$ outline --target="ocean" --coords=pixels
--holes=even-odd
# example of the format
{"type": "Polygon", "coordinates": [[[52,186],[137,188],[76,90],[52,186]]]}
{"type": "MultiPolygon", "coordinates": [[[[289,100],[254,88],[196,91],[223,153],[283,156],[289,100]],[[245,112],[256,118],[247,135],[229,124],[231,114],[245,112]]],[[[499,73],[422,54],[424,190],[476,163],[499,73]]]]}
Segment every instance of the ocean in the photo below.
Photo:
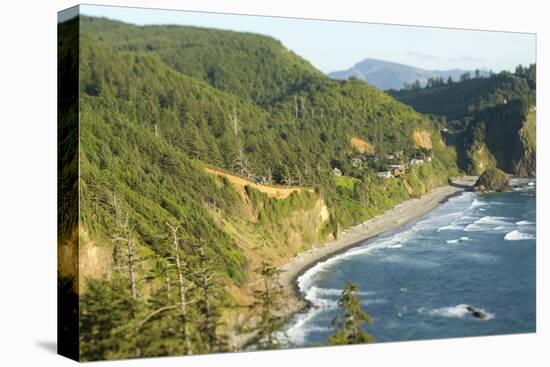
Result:
{"type": "Polygon", "coordinates": [[[298,287],[313,306],[306,311],[295,315],[285,330],[285,339],[293,346],[307,346],[324,345],[334,332],[331,321],[339,311],[337,302],[344,285],[349,281],[359,286],[363,309],[373,317],[374,323],[363,328],[379,342],[383,342],[536,332],[536,188],[534,180],[512,179],[513,191],[502,193],[483,193],[465,192],[448,200],[430,213],[409,224],[363,243],[314,266],[298,278],[298,287]],[[472,306],[486,314],[485,319],[475,318],[467,306],[472,306]]]}

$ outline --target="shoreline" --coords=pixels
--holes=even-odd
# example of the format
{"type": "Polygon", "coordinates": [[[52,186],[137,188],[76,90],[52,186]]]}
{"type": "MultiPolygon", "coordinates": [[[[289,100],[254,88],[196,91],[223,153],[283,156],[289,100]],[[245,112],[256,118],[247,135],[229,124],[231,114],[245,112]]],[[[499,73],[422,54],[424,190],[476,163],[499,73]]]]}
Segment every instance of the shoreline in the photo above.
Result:
{"type": "Polygon", "coordinates": [[[470,191],[477,177],[467,176],[453,179],[449,185],[438,187],[421,197],[407,200],[377,216],[347,229],[341,232],[339,238],[324,244],[315,246],[311,249],[297,255],[287,263],[280,267],[282,271],[279,278],[280,284],[289,296],[286,309],[281,311],[288,316],[312,306],[305,298],[298,286],[298,278],[314,266],[350,249],[356,247],[385,233],[396,229],[421,217],[447,201],[451,198],[466,191],[470,191]]]}

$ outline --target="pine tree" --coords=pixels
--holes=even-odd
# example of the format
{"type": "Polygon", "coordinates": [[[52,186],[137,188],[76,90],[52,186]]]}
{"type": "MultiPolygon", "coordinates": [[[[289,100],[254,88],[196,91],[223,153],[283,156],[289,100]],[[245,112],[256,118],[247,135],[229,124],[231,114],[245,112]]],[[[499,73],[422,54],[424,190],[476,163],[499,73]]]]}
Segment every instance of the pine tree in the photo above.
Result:
{"type": "Polygon", "coordinates": [[[193,273],[193,281],[195,285],[196,306],[199,318],[196,323],[197,329],[200,335],[203,345],[204,352],[209,353],[227,351],[227,340],[226,336],[221,334],[218,329],[222,325],[221,318],[220,298],[223,291],[219,281],[214,271],[213,262],[206,252],[203,245],[199,243],[195,245],[196,257],[195,261],[196,267],[193,273]]]}
{"type": "Polygon", "coordinates": [[[139,260],[136,255],[136,244],[131,232],[129,221],[129,214],[127,213],[121,229],[121,236],[116,237],[112,240],[115,242],[113,253],[113,262],[117,271],[122,268],[126,269],[128,273],[129,285],[133,299],[136,300],[138,295],[137,284],[137,277],[136,270],[139,260]],[[126,248],[124,252],[118,247],[117,242],[122,242],[126,244],[126,248]]]}
{"type": "Polygon", "coordinates": [[[183,263],[180,257],[180,240],[177,234],[180,226],[174,226],[167,222],[165,223],[170,230],[172,237],[173,252],[174,256],[179,290],[179,301],[178,305],[180,321],[180,328],[182,339],[182,354],[193,354],[193,350],[191,342],[190,324],[190,320],[188,312],[188,307],[189,301],[187,301],[186,296],[187,292],[191,286],[186,284],[186,281],[184,275],[183,263]]]}
{"type": "Polygon", "coordinates": [[[82,360],[99,360],[132,356],[137,357],[134,332],[127,326],[132,324],[133,315],[137,313],[138,305],[123,282],[115,281],[87,279],[87,288],[80,301],[80,334],[81,356],[82,360]]]}
{"type": "Polygon", "coordinates": [[[274,349],[280,347],[279,342],[276,336],[276,332],[283,326],[284,319],[275,312],[281,308],[282,287],[279,282],[278,278],[281,271],[280,270],[264,261],[259,268],[256,269],[256,273],[259,274],[263,283],[263,289],[256,290],[254,294],[256,299],[254,306],[259,312],[260,320],[256,327],[258,334],[258,338],[256,346],[260,349],[274,349]]]}
{"type": "Polygon", "coordinates": [[[336,316],[331,323],[338,329],[334,335],[329,340],[330,345],[337,345],[369,343],[374,341],[374,337],[363,330],[363,323],[371,324],[372,320],[371,316],[361,308],[361,301],[358,295],[358,289],[355,284],[348,282],[342,293],[338,303],[339,307],[342,309],[342,313],[336,316]]]}

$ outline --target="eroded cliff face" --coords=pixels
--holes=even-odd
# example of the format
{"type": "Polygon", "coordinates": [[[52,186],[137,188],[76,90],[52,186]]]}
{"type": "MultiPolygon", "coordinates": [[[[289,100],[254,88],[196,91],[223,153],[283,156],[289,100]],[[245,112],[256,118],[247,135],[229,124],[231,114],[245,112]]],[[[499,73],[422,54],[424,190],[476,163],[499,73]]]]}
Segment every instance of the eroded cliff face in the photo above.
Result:
{"type": "Polygon", "coordinates": [[[536,177],[536,111],[531,111],[527,116],[523,126],[519,132],[519,142],[518,146],[520,159],[514,162],[514,167],[515,175],[522,177],[536,177]]]}
{"type": "Polygon", "coordinates": [[[496,167],[512,175],[523,177],[532,177],[536,175],[536,116],[535,111],[525,112],[526,108],[516,101],[510,103],[488,108],[478,114],[464,133],[464,145],[468,161],[467,170],[470,174],[478,175],[487,169],[496,167]]]}
{"type": "MultiPolygon", "coordinates": [[[[228,184],[238,198],[239,209],[232,215],[213,208],[207,210],[214,224],[237,244],[239,252],[247,259],[244,268],[244,281],[240,283],[227,282],[226,286],[233,298],[240,304],[249,304],[253,299],[253,292],[258,279],[255,271],[263,261],[269,259],[274,265],[281,265],[300,252],[304,251],[317,244],[333,239],[334,235],[330,220],[330,211],[323,196],[310,188],[259,185],[238,176],[207,170],[220,185],[228,184]]],[[[86,292],[86,278],[111,278],[116,268],[113,259],[115,251],[113,239],[88,231],[85,222],[79,234],[78,260],[80,264],[79,273],[79,292],[86,292]]],[[[147,275],[145,270],[154,267],[147,259],[153,258],[153,252],[142,245],[137,237],[133,239],[139,244],[135,257],[146,260],[136,268],[138,280],[144,279],[147,275]]],[[[154,282],[140,282],[141,292],[147,294],[160,286],[154,282]]]]}

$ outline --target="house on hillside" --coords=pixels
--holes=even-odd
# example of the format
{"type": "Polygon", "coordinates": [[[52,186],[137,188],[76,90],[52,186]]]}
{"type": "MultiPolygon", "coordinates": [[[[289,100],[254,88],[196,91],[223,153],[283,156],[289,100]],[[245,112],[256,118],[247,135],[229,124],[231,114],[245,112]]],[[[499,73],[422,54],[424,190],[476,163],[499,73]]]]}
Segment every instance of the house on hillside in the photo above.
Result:
{"type": "Polygon", "coordinates": [[[264,185],[270,184],[267,178],[268,177],[257,175],[253,177],[253,182],[257,184],[264,185]]]}
{"type": "Polygon", "coordinates": [[[409,163],[410,163],[410,166],[419,165],[424,163],[424,160],[422,159],[418,159],[415,158],[411,159],[409,163]]]}
{"type": "Polygon", "coordinates": [[[377,176],[386,179],[392,178],[395,176],[389,171],[379,171],[381,172],[377,172],[377,176]]]}
{"type": "Polygon", "coordinates": [[[342,175],[342,171],[336,167],[333,170],[334,175],[337,177],[343,176],[342,175]]]}

